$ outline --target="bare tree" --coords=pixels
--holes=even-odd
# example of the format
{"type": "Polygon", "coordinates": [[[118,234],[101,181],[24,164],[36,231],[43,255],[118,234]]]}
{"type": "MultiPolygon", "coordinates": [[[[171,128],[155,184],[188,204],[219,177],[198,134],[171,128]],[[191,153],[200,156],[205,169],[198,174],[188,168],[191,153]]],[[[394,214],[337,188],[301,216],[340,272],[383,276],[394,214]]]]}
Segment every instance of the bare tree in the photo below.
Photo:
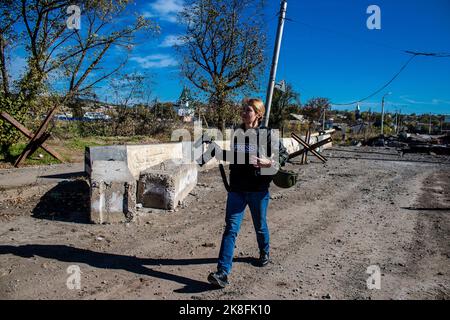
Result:
{"type": "Polygon", "coordinates": [[[180,14],[181,21],[186,25],[186,34],[180,38],[183,44],[178,46],[179,51],[183,57],[182,73],[193,85],[207,96],[209,103],[215,107],[219,115],[218,126],[223,128],[224,120],[223,113],[229,100],[235,95],[245,90],[257,90],[258,78],[262,73],[264,58],[265,36],[262,30],[262,0],[192,0],[180,14]]]}
{"type": "Polygon", "coordinates": [[[8,51],[11,47],[13,42],[17,41],[17,34],[13,28],[14,24],[19,20],[19,13],[9,10],[13,2],[12,0],[5,0],[0,3],[0,72],[1,90],[5,96],[9,96],[10,92],[10,75],[8,71],[7,65],[8,55],[8,51]]]}
{"type": "Polygon", "coordinates": [[[283,120],[287,120],[290,113],[295,113],[300,108],[299,93],[294,91],[291,84],[287,84],[284,92],[279,90],[275,90],[273,97],[271,109],[270,120],[270,127],[277,128],[281,128],[283,120]]]}
{"type": "Polygon", "coordinates": [[[116,23],[122,17],[126,6],[132,1],[124,0],[112,1],[108,0],[88,1],[79,1],[84,23],[80,30],[67,28],[66,21],[68,16],[66,10],[72,1],[68,0],[21,0],[21,20],[25,27],[28,36],[27,45],[30,54],[28,74],[24,78],[21,89],[33,92],[39,89],[34,86],[26,88],[30,78],[39,85],[53,73],[60,72],[66,80],[66,85],[64,96],[68,98],[86,93],[96,85],[122,68],[126,62],[126,56],[117,62],[115,67],[102,69],[101,63],[109,50],[120,47],[131,50],[134,44],[134,35],[138,30],[156,31],[158,27],[139,15],[133,23],[123,24],[116,23]],[[95,70],[97,75],[88,80],[88,76],[95,70]]]}
{"type": "Polygon", "coordinates": [[[318,121],[322,115],[324,110],[328,110],[331,106],[330,102],[328,98],[316,97],[317,98],[312,98],[306,102],[306,103],[303,108],[302,112],[305,116],[309,117],[311,122],[312,121],[314,120],[318,121]]]}
{"type": "MultiPolygon", "coordinates": [[[[69,16],[66,9],[74,3],[70,0],[9,0],[2,2],[0,9],[4,12],[9,12],[10,17],[1,16],[1,31],[10,29],[25,30],[20,38],[20,44],[25,48],[27,55],[26,60],[28,65],[25,73],[17,82],[15,90],[15,97],[21,97],[12,101],[7,101],[0,95],[0,107],[13,113],[19,109],[22,115],[33,105],[46,108],[42,101],[43,96],[47,97],[47,101],[53,100],[52,105],[70,104],[75,102],[76,97],[92,94],[96,86],[109,77],[120,70],[127,62],[127,58],[135,43],[135,36],[137,32],[142,31],[153,34],[159,30],[157,26],[143,16],[137,15],[133,21],[127,20],[129,13],[124,11],[133,0],[79,0],[75,3],[81,10],[81,16],[83,23],[80,30],[68,28],[66,23],[69,16]],[[105,66],[105,59],[112,50],[121,48],[125,50],[115,52],[116,61],[113,66],[105,66]]],[[[6,51],[3,33],[0,39],[0,71],[2,79],[2,86],[5,93],[9,92],[8,73],[7,65],[2,59],[6,51]]],[[[2,138],[0,143],[4,143],[7,139],[2,138]]]]}

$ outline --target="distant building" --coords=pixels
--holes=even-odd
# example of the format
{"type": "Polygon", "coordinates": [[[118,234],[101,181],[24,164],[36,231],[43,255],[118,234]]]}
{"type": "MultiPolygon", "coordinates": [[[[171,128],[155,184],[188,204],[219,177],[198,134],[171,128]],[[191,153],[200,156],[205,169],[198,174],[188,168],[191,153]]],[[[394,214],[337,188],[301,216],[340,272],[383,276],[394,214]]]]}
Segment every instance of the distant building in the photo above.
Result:
{"type": "Polygon", "coordinates": [[[362,120],[361,117],[361,112],[359,103],[358,102],[356,107],[355,114],[355,119],[358,123],[359,122],[362,120]]]}
{"type": "Polygon", "coordinates": [[[294,114],[295,113],[290,113],[290,115],[295,121],[299,121],[301,123],[305,123],[307,122],[305,118],[304,119],[304,115],[294,114]]]}
{"type": "Polygon", "coordinates": [[[365,132],[368,128],[368,124],[361,121],[361,122],[357,124],[350,127],[350,131],[354,134],[361,134],[365,132]]]}
{"type": "Polygon", "coordinates": [[[324,129],[326,130],[333,129],[334,127],[334,119],[332,118],[328,119],[325,122],[324,129]]]}
{"type": "Polygon", "coordinates": [[[183,89],[183,90],[178,100],[173,106],[174,109],[178,117],[183,118],[181,119],[185,122],[191,122],[193,119],[195,111],[193,106],[192,105],[192,99],[190,91],[185,85],[183,89]]]}
{"type": "Polygon", "coordinates": [[[56,114],[54,117],[55,120],[61,120],[66,121],[73,120],[73,114],[71,113],[65,113],[63,114],[56,114]]]}
{"type": "Polygon", "coordinates": [[[85,112],[83,116],[83,120],[87,121],[98,120],[109,120],[112,118],[102,112],[85,112]]]}

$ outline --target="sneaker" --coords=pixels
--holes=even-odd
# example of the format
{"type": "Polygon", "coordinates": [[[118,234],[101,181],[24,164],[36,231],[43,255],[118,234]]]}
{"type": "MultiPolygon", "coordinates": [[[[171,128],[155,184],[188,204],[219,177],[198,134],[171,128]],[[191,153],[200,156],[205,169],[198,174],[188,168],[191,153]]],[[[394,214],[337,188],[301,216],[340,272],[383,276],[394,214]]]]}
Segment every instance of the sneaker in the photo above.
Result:
{"type": "Polygon", "coordinates": [[[270,261],[269,254],[267,253],[260,253],[260,256],[258,260],[258,265],[261,267],[263,267],[267,265],[270,261]]]}
{"type": "Polygon", "coordinates": [[[227,277],[227,275],[222,271],[216,271],[218,272],[210,273],[208,277],[208,281],[212,284],[219,287],[223,288],[227,285],[229,284],[227,277]]]}

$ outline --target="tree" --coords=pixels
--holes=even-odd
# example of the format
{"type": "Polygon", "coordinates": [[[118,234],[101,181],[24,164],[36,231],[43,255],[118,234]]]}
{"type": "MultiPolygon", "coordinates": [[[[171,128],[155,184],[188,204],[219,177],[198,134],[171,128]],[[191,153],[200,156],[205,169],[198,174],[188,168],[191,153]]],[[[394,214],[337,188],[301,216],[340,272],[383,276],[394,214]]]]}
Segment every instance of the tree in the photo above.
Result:
{"type": "MultiPolygon", "coordinates": [[[[142,30],[151,34],[158,31],[158,27],[142,16],[136,16],[135,22],[125,23],[117,23],[124,13],[131,0],[80,0],[76,2],[81,10],[83,24],[80,30],[68,28],[66,22],[69,16],[65,10],[74,3],[70,0],[17,0],[5,2],[0,8],[9,12],[11,18],[1,17],[2,30],[8,26],[7,21],[12,21],[12,28],[23,31],[20,44],[25,48],[27,55],[27,69],[22,78],[17,81],[15,88],[15,95],[21,103],[14,106],[15,111],[25,114],[32,107],[47,109],[52,106],[65,104],[71,106],[76,102],[76,97],[93,95],[96,85],[120,70],[126,64],[128,55],[133,48],[136,33],[142,30]],[[125,48],[121,57],[116,53],[118,61],[114,68],[105,68],[104,61],[111,49],[118,47],[125,48]],[[42,102],[48,101],[48,105],[42,102]]],[[[1,137],[0,144],[9,144],[14,140],[6,134],[1,137]]],[[[0,71],[4,69],[8,75],[7,65],[2,60],[2,53],[0,53],[0,71]]],[[[2,99],[1,109],[12,104],[5,99],[2,99]]],[[[4,124],[0,123],[1,131],[9,130],[4,124]]],[[[7,77],[2,75],[2,82],[4,88],[7,77]]],[[[0,52],[7,52],[0,45],[0,52]]]]}
{"type": "Polygon", "coordinates": [[[270,122],[270,127],[275,128],[282,128],[282,121],[289,119],[289,114],[297,112],[300,106],[299,94],[293,90],[292,85],[288,84],[287,83],[285,92],[275,89],[272,102],[271,111],[269,122],[270,122]]]}
{"type": "Polygon", "coordinates": [[[307,101],[303,108],[303,114],[308,117],[311,121],[315,120],[319,120],[322,114],[323,110],[325,110],[330,109],[331,105],[329,100],[330,99],[326,98],[316,97],[318,98],[313,98],[307,101]]]}
{"type": "Polygon", "coordinates": [[[230,100],[236,94],[257,88],[258,76],[262,74],[264,59],[265,36],[261,29],[262,0],[192,0],[180,14],[181,21],[186,25],[186,34],[180,38],[184,44],[176,46],[183,57],[182,74],[199,90],[206,95],[210,104],[218,114],[217,126],[222,129],[225,121],[224,116],[226,108],[231,105],[230,100]]]}
{"type": "Polygon", "coordinates": [[[12,0],[4,0],[0,5],[0,79],[1,83],[0,92],[6,97],[8,97],[10,93],[10,76],[8,72],[7,66],[8,54],[8,50],[17,39],[17,34],[14,30],[13,27],[19,19],[19,13],[9,10],[12,4],[12,0]]]}
{"type": "Polygon", "coordinates": [[[149,109],[137,103],[143,101],[149,93],[147,91],[150,81],[149,75],[137,72],[118,74],[110,79],[110,84],[117,107],[116,112],[113,116],[112,125],[114,129],[114,134],[117,135],[122,132],[124,127],[127,127],[130,136],[136,134],[136,128],[139,127],[140,119],[147,119],[150,113],[149,114],[149,109]]]}

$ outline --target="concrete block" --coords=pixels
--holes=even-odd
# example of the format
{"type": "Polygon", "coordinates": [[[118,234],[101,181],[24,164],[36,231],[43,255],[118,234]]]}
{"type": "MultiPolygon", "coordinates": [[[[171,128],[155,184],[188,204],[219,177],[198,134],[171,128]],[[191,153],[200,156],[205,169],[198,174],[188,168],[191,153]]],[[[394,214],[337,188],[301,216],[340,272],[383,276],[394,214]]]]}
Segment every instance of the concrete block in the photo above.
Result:
{"type": "Polygon", "coordinates": [[[127,164],[130,171],[137,181],[142,170],[144,170],[161,163],[162,162],[167,160],[181,158],[183,157],[182,150],[182,143],[178,142],[174,142],[170,143],[153,144],[141,145],[127,145],[127,164]]]}
{"type": "Polygon", "coordinates": [[[85,172],[90,176],[92,172],[92,167],[93,161],[100,161],[98,160],[107,161],[120,161],[127,162],[127,150],[125,145],[114,145],[110,146],[103,146],[85,147],[85,172]]]}
{"type": "MultiPolygon", "coordinates": [[[[291,138],[282,138],[280,139],[283,145],[289,153],[293,153],[303,148],[295,139],[291,138]]],[[[302,138],[304,138],[303,136],[302,138]]]]}
{"type": "Polygon", "coordinates": [[[181,161],[166,160],[161,164],[141,172],[138,184],[137,197],[137,201],[144,206],[142,207],[168,209],[175,209],[179,204],[197,184],[197,178],[198,172],[196,163],[186,163],[181,161]]]}
{"type": "Polygon", "coordinates": [[[91,190],[91,203],[90,218],[93,223],[113,223],[131,221],[135,215],[136,205],[136,180],[131,174],[125,162],[123,161],[92,161],[92,173],[90,178],[91,190]]]}
{"type": "Polygon", "coordinates": [[[183,158],[181,143],[176,142],[174,143],[131,145],[118,145],[106,146],[86,147],[85,152],[85,172],[90,176],[92,172],[92,165],[93,161],[122,161],[126,163],[132,175],[138,180],[140,172],[162,162],[162,161],[170,159],[183,158]]]}

